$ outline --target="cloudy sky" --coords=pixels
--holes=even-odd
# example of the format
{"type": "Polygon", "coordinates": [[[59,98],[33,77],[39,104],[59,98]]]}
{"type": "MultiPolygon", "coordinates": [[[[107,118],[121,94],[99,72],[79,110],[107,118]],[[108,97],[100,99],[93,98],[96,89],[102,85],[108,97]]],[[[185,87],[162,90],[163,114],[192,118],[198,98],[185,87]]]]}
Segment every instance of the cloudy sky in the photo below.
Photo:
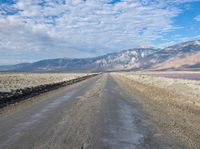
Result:
{"type": "Polygon", "coordinates": [[[159,47],[163,47],[184,41],[191,40],[200,39],[200,0],[0,0],[0,65],[20,63],[23,62],[31,62],[44,59],[63,57],[74,58],[91,57],[132,48],[143,45],[159,47]]]}

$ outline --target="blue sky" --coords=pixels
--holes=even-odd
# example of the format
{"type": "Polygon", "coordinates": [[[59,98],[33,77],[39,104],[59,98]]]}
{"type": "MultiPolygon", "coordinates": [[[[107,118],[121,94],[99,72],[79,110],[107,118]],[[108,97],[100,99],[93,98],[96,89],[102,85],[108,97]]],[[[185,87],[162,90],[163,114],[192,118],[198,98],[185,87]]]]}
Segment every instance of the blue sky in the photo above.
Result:
{"type": "Polygon", "coordinates": [[[164,47],[188,40],[193,40],[200,39],[200,0],[0,0],[0,65],[12,64],[24,62],[31,62],[43,59],[55,58],[62,57],[75,58],[92,57],[108,53],[120,51],[126,49],[130,49],[142,45],[160,47],[164,47]]]}

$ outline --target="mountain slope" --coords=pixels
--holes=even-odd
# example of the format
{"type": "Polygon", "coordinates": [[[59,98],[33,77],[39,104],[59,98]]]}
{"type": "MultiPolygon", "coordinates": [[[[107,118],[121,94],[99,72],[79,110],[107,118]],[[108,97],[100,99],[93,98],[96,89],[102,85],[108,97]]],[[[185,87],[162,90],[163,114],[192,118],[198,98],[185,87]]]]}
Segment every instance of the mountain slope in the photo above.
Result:
{"type": "Polygon", "coordinates": [[[164,49],[149,55],[140,61],[140,65],[142,68],[146,68],[158,70],[163,69],[179,69],[184,68],[184,66],[196,65],[196,64],[200,63],[200,57],[199,59],[200,49],[200,40],[196,40],[198,41],[190,41],[179,44],[165,48],[164,49]]]}
{"type": "Polygon", "coordinates": [[[33,63],[27,63],[15,65],[7,66],[0,66],[0,71],[36,71],[34,72],[41,71],[47,72],[50,71],[85,72],[90,71],[109,71],[132,70],[155,70],[178,69],[200,69],[200,40],[196,41],[192,41],[186,42],[172,46],[163,49],[149,48],[138,48],[127,50],[122,51],[117,53],[113,53],[97,57],[92,58],[76,59],[72,59],[64,58],[44,60],[33,63]]]}
{"type": "Polygon", "coordinates": [[[108,71],[127,70],[137,68],[137,62],[148,55],[158,51],[158,49],[150,48],[138,48],[130,50],[125,50],[121,52],[117,53],[113,53],[93,58],[77,59],[70,59],[66,58],[54,59],[44,60],[33,63],[13,65],[12,66],[0,67],[0,70],[7,71],[108,71]]]}
{"type": "Polygon", "coordinates": [[[182,68],[182,69],[186,68],[190,68],[194,67],[192,68],[198,67],[198,64],[200,64],[200,52],[196,52],[198,53],[186,54],[183,56],[176,56],[174,57],[169,59],[163,63],[155,65],[154,68],[157,69],[173,69],[171,68],[177,69],[182,68]]]}

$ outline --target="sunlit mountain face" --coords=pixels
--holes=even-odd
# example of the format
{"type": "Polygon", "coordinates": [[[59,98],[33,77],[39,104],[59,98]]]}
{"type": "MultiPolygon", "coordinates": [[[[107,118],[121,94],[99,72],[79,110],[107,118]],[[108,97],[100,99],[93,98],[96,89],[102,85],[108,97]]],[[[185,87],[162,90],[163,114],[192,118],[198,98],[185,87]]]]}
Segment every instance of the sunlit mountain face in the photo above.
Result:
{"type": "MultiPolygon", "coordinates": [[[[117,53],[123,50],[130,49],[136,49],[141,46],[142,51],[136,50],[139,57],[145,47],[153,47],[159,49],[187,41],[199,40],[200,34],[200,14],[199,10],[200,6],[200,0],[161,0],[157,1],[147,0],[0,0],[0,65],[7,65],[21,63],[28,63],[46,59],[54,59],[63,57],[70,58],[81,58],[96,57],[110,53],[117,53]]],[[[126,63],[132,63],[139,59],[127,56],[121,57],[126,63]]],[[[152,49],[148,50],[144,53],[151,53],[152,49]]],[[[128,65],[127,68],[133,67],[128,65]]],[[[131,55],[135,55],[134,51],[131,55]]]]}
{"type": "Polygon", "coordinates": [[[143,70],[178,70],[195,69],[199,69],[200,61],[200,41],[198,40],[196,41],[192,41],[186,42],[165,48],[161,49],[153,48],[143,48],[141,47],[123,51],[116,53],[112,53],[105,55],[97,57],[92,58],[74,59],[65,58],[51,59],[44,60],[33,63],[27,63],[9,66],[4,66],[0,67],[0,71],[77,71],[82,71],[86,72],[91,71],[120,71],[143,70]]]}
{"type": "Polygon", "coordinates": [[[141,61],[142,65],[148,67],[146,68],[156,69],[154,70],[176,69],[195,68],[199,69],[200,59],[200,41],[198,40],[196,41],[191,41],[178,44],[165,48],[164,49],[147,56],[146,58],[141,61]]]}

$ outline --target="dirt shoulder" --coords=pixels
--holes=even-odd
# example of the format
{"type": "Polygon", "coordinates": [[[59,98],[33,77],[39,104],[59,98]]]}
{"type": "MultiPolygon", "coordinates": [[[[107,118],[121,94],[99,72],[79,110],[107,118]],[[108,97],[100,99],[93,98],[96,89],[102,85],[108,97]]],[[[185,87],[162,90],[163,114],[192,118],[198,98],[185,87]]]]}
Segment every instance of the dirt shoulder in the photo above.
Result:
{"type": "Polygon", "coordinates": [[[129,94],[134,96],[137,101],[143,106],[144,110],[152,114],[154,118],[153,125],[160,131],[165,134],[170,136],[175,137],[186,146],[186,148],[196,149],[200,149],[200,116],[199,118],[200,110],[200,92],[199,88],[198,81],[193,81],[195,82],[190,81],[170,79],[164,78],[159,78],[150,76],[140,75],[131,75],[124,73],[116,73],[112,74],[121,87],[125,89],[129,94]]]}

